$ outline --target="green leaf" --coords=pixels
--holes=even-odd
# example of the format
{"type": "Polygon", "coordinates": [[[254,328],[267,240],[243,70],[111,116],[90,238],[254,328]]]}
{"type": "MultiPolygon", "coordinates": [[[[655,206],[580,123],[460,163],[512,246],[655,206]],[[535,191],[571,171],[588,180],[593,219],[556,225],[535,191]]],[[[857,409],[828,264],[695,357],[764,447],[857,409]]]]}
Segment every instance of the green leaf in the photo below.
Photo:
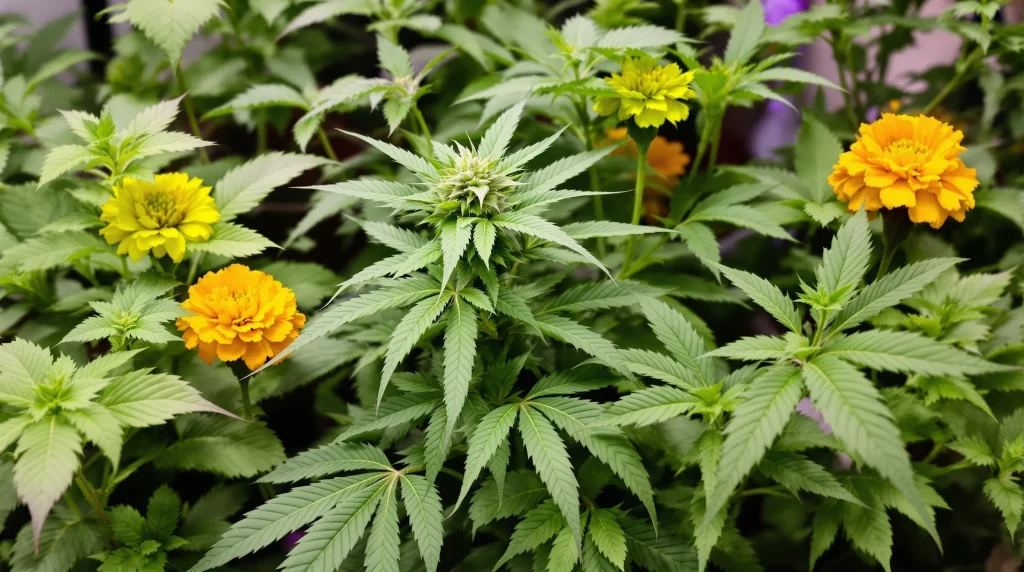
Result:
{"type": "Polygon", "coordinates": [[[110,508],[109,513],[109,517],[111,521],[111,528],[115,539],[121,543],[130,546],[136,546],[140,544],[145,540],[146,526],[146,520],[135,508],[123,505],[119,505],[110,508]]]}
{"type": "Polygon", "coordinates": [[[466,461],[466,467],[459,496],[452,510],[453,514],[461,504],[484,467],[502,444],[507,442],[509,433],[517,418],[520,408],[514,404],[507,404],[493,410],[483,417],[477,425],[469,439],[466,461]]]}
{"type": "Polygon", "coordinates": [[[753,361],[775,360],[784,358],[787,354],[787,342],[783,337],[758,335],[746,337],[704,354],[708,357],[719,357],[738,360],[753,361]]]}
{"type": "Polygon", "coordinates": [[[369,572],[399,572],[400,544],[397,490],[398,485],[397,478],[390,478],[385,491],[381,496],[366,545],[364,567],[369,572]]]}
{"type": "Polygon", "coordinates": [[[517,524],[505,552],[494,566],[493,570],[497,570],[506,562],[517,555],[536,550],[540,546],[558,534],[566,526],[566,522],[555,503],[547,500],[528,512],[524,519],[517,524]]]}
{"type": "Polygon", "coordinates": [[[127,5],[126,14],[132,25],[140,30],[159,47],[169,57],[172,70],[176,67],[184,48],[192,37],[201,29],[203,25],[217,14],[222,4],[220,0],[130,0],[127,5]]]}
{"type": "Polygon", "coordinates": [[[765,29],[763,8],[759,0],[752,0],[740,12],[735,25],[732,30],[723,59],[726,64],[737,63],[741,65],[746,63],[755,54],[765,29]]]}
{"type": "Polygon", "coordinates": [[[749,272],[734,269],[719,265],[715,266],[736,286],[749,296],[756,303],[767,311],[789,330],[798,334],[802,331],[802,321],[799,313],[790,298],[783,293],[779,288],[767,280],[749,272]]]}
{"type": "Polygon", "coordinates": [[[716,513],[706,512],[706,497],[702,487],[698,487],[691,500],[691,521],[696,529],[694,542],[697,550],[698,570],[703,572],[710,557],[711,552],[718,543],[723,531],[728,514],[725,505],[716,513]]]}
{"type": "Polygon", "coordinates": [[[999,510],[1003,517],[1012,540],[1020,523],[1024,509],[1024,493],[1014,477],[1010,475],[997,476],[986,480],[983,487],[985,494],[999,510]]]}
{"type": "Polygon", "coordinates": [[[0,400],[8,404],[19,407],[31,407],[35,400],[35,388],[37,383],[43,381],[53,364],[52,354],[46,349],[26,340],[18,338],[13,341],[5,344],[0,344],[0,400]]]}
{"type": "Polygon", "coordinates": [[[787,230],[775,222],[770,214],[747,205],[721,205],[719,206],[711,206],[693,214],[687,219],[687,223],[698,222],[723,222],[753,230],[759,234],[790,241],[794,240],[787,230]]]}
{"type": "Polygon", "coordinates": [[[828,178],[838,157],[843,151],[843,147],[837,138],[821,123],[806,113],[803,118],[803,124],[799,134],[794,156],[794,167],[801,180],[810,193],[809,199],[817,203],[825,203],[832,194],[832,188],[828,182],[828,178]]]}
{"type": "Polygon", "coordinates": [[[311,449],[289,459],[258,480],[259,482],[276,483],[290,483],[308,479],[313,479],[340,472],[365,470],[374,471],[389,471],[393,469],[385,454],[376,447],[367,444],[333,443],[315,449],[311,449]]]}
{"type": "Polygon", "coordinates": [[[357,133],[342,131],[345,133],[359,139],[372,146],[389,157],[394,161],[418,175],[429,181],[436,182],[438,177],[437,170],[425,159],[413,153],[390,144],[367,137],[357,133]]]}
{"type": "MultiPolygon", "coordinates": [[[[547,498],[547,491],[544,485],[533,471],[523,469],[508,472],[503,488],[499,490],[497,481],[492,478],[486,479],[474,495],[469,510],[469,516],[473,523],[473,532],[488,523],[498,519],[521,515],[536,507],[547,498]]],[[[557,514],[557,509],[552,506],[557,514]]]]}
{"type": "Polygon", "coordinates": [[[994,467],[998,464],[988,443],[980,437],[968,436],[956,440],[948,445],[952,449],[964,456],[968,462],[977,466],[994,467]]]}
{"type": "Polygon", "coordinates": [[[859,212],[842,226],[834,238],[830,247],[824,251],[822,264],[817,267],[816,272],[819,287],[823,287],[827,292],[836,292],[843,288],[857,286],[867,270],[871,252],[871,236],[867,223],[867,218],[865,212],[859,212]]]}
{"type": "Polygon", "coordinates": [[[167,485],[161,485],[150,498],[147,507],[147,525],[151,534],[155,535],[157,540],[166,541],[173,535],[177,528],[181,513],[181,501],[175,492],[167,485]]]}
{"type": "Polygon", "coordinates": [[[620,351],[625,367],[635,374],[653,378],[679,387],[692,389],[698,387],[698,381],[690,369],[667,356],[661,353],[648,350],[626,349],[620,351]]]}
{"type": "Polygon", "coordinates": [[[601,36],[597,43],[597,48],[618,49],[630,48],[637,49],[651,48],[672,45],[684,40],[682,34],[669,29],[653,25],[640,25],[612,29],[601,36]]]}
{"type": "Polygon", "coordinates": [[[128,373],[115,379],[102,390],[97,401],[113,414],[120,424],[132,427],[145,427],[162,423],[177,415],[198,412],[208,412],[234,416],[204,399],[196,389],[176,376],[165,374],[150,374],[147,369],[128,373]]]}
{"type": "Polygon", "coordinates": [[[393,481],[386,481],[381,484],[376,484],[354,491],[343,498],[327,513],[308,529],[307,533],[290,552],[279,568],[285,572],[332,572],[339,569],[342,563],[368,528],[372,516],[383,496],[388,494],[393,481]]]}
{"type": "Polygon", "coordinates": [[[838,90],[842,90],[840,87],[829,80],[817,74],[804,70],[796,68],[783,68],[772,68],[759,72],[746,80],[750,81],[762,82],[771,81],[784,81],[789,82],[823,86],[838,90]]]}
{"type": "Polygon", "coordinates": [[[589,238],[602,237],[631,236],[644,234],[667,233],[675,233],[673,229],[662,228],[650,226],[636,225],[611,221],[587,221],[568,224],[562,227],[566,234],[574,239],[580,240],[589,238]]]}
{"type": "Polygon", "coordinates": [[[557,534],[553,542],[551,550],[548,556],[547,572],[572,572],[579,559],[579,553],[577,549],[572,530],[567,525],[557,534]]]}
{"type": "Polygon", "coordinates": [[[14,485],[22,502],[28,506],[31,516],[33,534],[37,550],[43,525],[51,509],[71,483],[75,470],[80,466],[79,457],[82,452],[82,442],[77,430],[56,416],[47,416],[26,427],[21,435],[15,452],[14,485]]]}
{"type": "Polygon", "coordinates": [[[928,531],[938,543],[934,521],[917,488],[909,458],[892,415],[877,389],[862,373],[835,356],[821,355],[808,362],[803,369],[803,377],[813,402],[835,434],[850,450],[895,486],[908,500],[928,531]]]}
{"type": "Polygon", "coordinates": [[[886,308],[894,306],[916,293],[932,282],[940,275],[962,260],[957,258],[937,258],[917,262],[891,272],[860,291],[839,313],[834,322],[834,328],[839,331],[851,328],[876,315],[886,308]]]}
{"type": "Polygon", "coordinates": [[[95,233],[84,231],[70,231],[70,232],[46,234],[35,237],[5,250],[0,258],[0,275],[7,269],[22,272],[45,270],[67,265],[106,247],[95,233]]]}
{"type": "Polygon", "coordinates": [[[474,227],[473,236],[474,245],[481,260],[484,262],[485,266],[489,266],[490,257],[496,237],[496,229],[493,223],[489,220],[485,219],[480,219],[474,227]]]}
{"type": "Polygon", "coordinates": [[[265,84],[252,86],[226,103],[210,111],[204,115],[204,119],[226,115],[243,110],[252,110],[273,107],[288,107],[309,110],[309,102],[300,93],[290,86],[283,84],[265,84]]]}
{"type": "Polygon", "coordinates": [[[188,242],[188,249],[193,252],[199,252],[232,258],[243,258],[256,255],[269,248],[277,248],[277,245],[255,231],[233,223],[218,223],[213,226],[213,236],[205,242],[188,242]]]}
{"type": "Polygon", "coordinates": [[[197,470],[219,474],[230,478],[249,477],[268,471],[285,460],[284,450],[276,435],[263,424],[218,416],[214,417],[194,415],[177,420],[175,424],[180,438],[157,457],[157,465],[185,470],[197,470]]]}
{"type": "Polygon", "coordinates": [[[318,482],[280,494],[247,514],[244,519],[234,524],[216,544],[189,572],[200,572],[220,567],[231,560],[242,557],[275,542],[294,530],[298,530],[328,512],[342,500],[356,492],[367,490],[371,483],[380,479],[380,474],[341,477],[318,482]]]}
{"type": "Polygon", "coordinates": [[[638,564],[649,570],[665,570],[671,572],[691,572],[697,569],[698,565],[696,553],[691,542],[685,541],[670,533],[660,532],[653,528],[650,523],[626,517],[620,520],[625,535],[630,558],[638,564]]]}
{"type": "Polygon", "coordinates": [[[305,9],[289,23],[279,35],[281,37],[304,27],[325,21],[334,17],[346,14],[370,14],[372,5],[362,0],[328,0],[305,9]]]}
{"type": "Polygon", "coordinates": [[[0,451],[4,451],[20,437],[24,429],[33,423],[32,417],[25,415],[13,417],[0,423],[0,451]]]}
{"type": "MultiPolygon", "coordinates": [[[[230,222],[239,215],[247,213],[262,202],[269,193],[310,169],[330,163],[329,160],[317,156],[275,152],[271,152],[259,156],[230,170],[217,183],[212,195],[220,212],[222,223],[230,222]]],[[[213,240],[220,238],[215,233],[213,240]]]]}
{"type": "Polygon", "coordinates": [[[558,160],[539,170],[533,172],[524,178],[522,182],[530,192],[537,192],[554,189],[562,183],[584,172],[602,158],[614,150],[613,145],[602,149],[577,154],[558,160]]]}
{"type": "Polygon", "coordinates": [[[450,278],[470,242],[472,229],[471,224],[471,219],[461,219],[457,222],[448,222],[441,226],[440,233],[440,238],[443,266],[442,287],[447,286],[450,278]]]}
{"type": "Polygon", "coordinates": [[[500,214],[491,219],[496,226],[549,241],[569,249],[583,257],[589,262],[608,274],[607,269],[596,258],[558,227],[549,221],[535,215],[524,213],[509,212],[500,214]]]}
{"type": "Polygon", "coordinates": [[[402,476],[402,492],[405,509],[409,516],[409,520],[422,558],[428,572],[435,572],[438,565],[443,539],[442,534],[443,518],[441,500],[433,484],[421,476],[407,474],[402,476]]]}
{"type": "Polygon", "coordinates": [[[816,562],[833,544],[838,533],[842,518],[842,507],[837,501],[827,500],[819,505],[814,514],[812,528],[811,547],[809,561],[809,569],[813,570],[816,562]]]}
{"type": "Polygon", "coordinates": [[[62,417],[82,433],[84,437],[95,444],[111,462],[114,467],[118,468],[123,440],[123,430],[116,417],[105,407],[93,403],[82,409],[62,411],[62,417]]]}
{"type": "Polygon", "coordinates": [[[877,560],[887,572],[890,572],[890,566],[893,538],[893,531],[888,517],[881,506],[866,507],[848,503],[843,503],[842,508],[842,519],[846,534],[852,545],[877,560]]]}
{"type": "Polygon", "coordinates": [[[587,535],[599,552],[620,570],[624,570],[626,554],[626,541],[624,532],[616,519],[615,512],[605,509],[597,509],[590,512],[590,517],[587,531],[587,535]]]}
{"type": "Polygon", "coordinates": [[[770,452],[758,463],[758,468],[764,475],[781,484],[794,493],[803,490],[827,497],[834,498],[855,504],[862,503],[848,491],[822,466],[797,453],[785,452],[770,452]]]}
{"type": "Polygon", "coordinates": [[[639,298],[662,296],[666,291],[642,283],[630,281],[594,281],[577,285],[562,293],[545,307],[544,312],[580,312],[630,306],[636,304],[639,298]]]}
{"type": "Polygon", "coordinates": [[[700,403],[699,399],[686,391],[675,387],[661,386],[655,386],[629,393],[613,404],[608,410],[608,416],[606,422],[617,425],[633,425],[640,427],[659,423],[688,413],[700,403]]]}
{"type": "Polygon", "coordinates": [[[39,187],[68,172],[84,168],[91,162],[100,158],[96,153],[89,148],[76,145],[62,145],[52,149],[46,154],[40,173],[39,187]]]}
{"type": "Polygon", "coordinates": [[[399,323],[390,336],[378,394],[378,403],[382,399],[391,376],[401,362],[411,351],[420,338],[443,311],[453,296],[450,292],[446,292],[435,298],[424,300],[412,307],[399,323]]]}
{"type": "Polygon", "coordinates": [[[572,532],[578,546],[582,539],[579,510],[578,486],[574,471],[564,444],[552,425],[541,415],[529,408],[522,408],[519,418],[519,429],[527,453],[541,479],[544,483],[572,532]]]}
{"type": "Polygon", "coordinates": [[[716,485],[708,500],[709,514],[716,515],[726,504],[733,491],[770,448],[774,440],[784,429],[803,393],[800,370],[793,367],[783,366],[769,369],[752,381],[745,395],[745,400],[737,407],[724,431],[725,437],[716,485]]]}
{"type": "Polygon", "coordinates": [[[710,227],[701,223],[693,222],[679,224],[676,228],[680,233],[688,249],[717,277],[719,272],[718,264],[721,260],[720,247],[717,239],[710,227]]]}
{"type": "MultiPolygon", "coordinates": [[[[631,378],[632,374],[623,366],[621,355],[612,343],[586,327],[567,318],[551,315],[543,315],[537,318],[537,323],[543,333],[569,344],[607,364],[627,376],[631,378]]],[[[502,306],[499,304],[499,312],[502,306]]]]}
{"type": "Polygon", "coordinates": [[[913,332],[874,330],[863,332],[858,332],[829,341],[823,348],[827,354],[837,356],[854,364],[883,371],[940,376],[972,375],[1005,370],[1005,366],[989,362],[954,347],[913,332]]]}
{"type": "Polygon", "coordinates": [[[639,299],[642,310],[656,336],[675,358],[692,372],[703,386],[713,385],[715,373],[712,361],[702,357],[707,351],[706,341],[693,327],[684,316],[666,303],[650,298],[639,299]]]}
{"type": "Polygon", "coordinates": [[[412,77],[413,73],[413,67],[409,55],[403,47],[396,44],[381,35],[377,35],[377,53],[380,67],[396,78],[412,77]]]}
{"type": "Polygon", "coordinates": [[[526,103],[526,99],[508,109],[498,117],[480,141],[477,152],[480,157],[489,157],[496,159],[504,156],[519,123],[520,118],[526,103]]]}
{"type": "Polygon", "coordinates": [[[408,394],[390,398],[381,403],[376,411],[367,411],[365,417],[359,420],[336,438],[334,442],[339,442],[371,432],[396,426],[416,420],[431,414],[442,401],[435,393],[423,393],[421,394],[408,394]]]}

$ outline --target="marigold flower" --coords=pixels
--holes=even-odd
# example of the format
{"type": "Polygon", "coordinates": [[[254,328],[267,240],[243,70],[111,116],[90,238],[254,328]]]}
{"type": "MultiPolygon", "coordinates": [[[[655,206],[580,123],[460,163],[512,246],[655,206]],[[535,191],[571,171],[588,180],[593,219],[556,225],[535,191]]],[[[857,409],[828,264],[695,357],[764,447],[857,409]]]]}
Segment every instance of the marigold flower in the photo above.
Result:
{"type": "Polygon", "coordinates": [[[200,242],[208,240],[213,232],[211,224],[221,218],[210,192],[212,187],[203,186],[200,178],[190,178],[184,173],[157,174],[152,182],[127,177],[113,187],[114,196],[102,207],[101,220],[109,224],[99,231],[109,244],[120,243],[117,254],[128,254],[133,261],[139,261],[150,251],[157,259],[167,255],[175,262],[181,262],[184,256],[187,241],[200,242]]]}
{"type": "Polygon", "coordinates": [[[177,325],[188,349],[199,348],[199,357],[210,365],[216,357],[225,362],[243,359],[249,370],[255,370],[287,347],[298,335],[307,318],[297,310],[295,293],[271,276],[237,263],[215,272],[209,272],[189,288],[189,298],[181,305],[193,315],[177,319],[177,325]]]}
{"type": "MultiPolygon", "coordinates": [[[[653,140],[648,149],[646,157],[647,164],[656,172],[648,174],[650,178],[668,188],[674,187],[679,177],[685,173],[687,167],[691,162],[691,158],[684,150],[683,143],[675,141],[670,141],[663,136],[658,135],[653,140]]],[[[606,130],[606,141],[611,142],[618,142],[628,139],[628,133],[625,127],[606,130]]],[[[613,152],[614,155],[636,157],[638,152],[635,142],[629,141],[613,152]]]]}
{"type": "Polygon", "coordinates": [[[674,124],[689,117],[689,107],[679,100],[696,98],[696,93],[688,86],[695,76],[695,71],[682,72],[675,63],[660,67],[654,58],[626,58],[622,65],[622,73],[613,75],[604,81],[618,93],[614,96],[598,96],[593,109],[605,116],[617,112],[619,121],[632,117],[640,128],[661,126],[666,120],[674,124]]]}
{"type": "Polygon", "coordinates": [[[881,119],[871,124],[861,124],[859,136],[848,152],[842,153],[828,180],[839,199],[847,203],[850,212],[855,212],[862,206],[868,211],[907,207],[911,222],[928,224],[939,229],[950,215],[959,222],[964,220],[965,212],[975,206],[974,190],[978,185],[975,169],[968,168],[958,156],[966,150],[961,144],[963,132],[932,117],[883,114],[881,119]]]}

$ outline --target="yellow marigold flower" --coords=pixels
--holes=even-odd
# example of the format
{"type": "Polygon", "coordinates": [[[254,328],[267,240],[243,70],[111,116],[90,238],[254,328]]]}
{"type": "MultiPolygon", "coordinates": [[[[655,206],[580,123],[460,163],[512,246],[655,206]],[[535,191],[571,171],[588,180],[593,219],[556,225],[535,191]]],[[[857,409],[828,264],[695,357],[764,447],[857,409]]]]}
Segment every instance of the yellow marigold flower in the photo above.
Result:
{"type": "Polygon", "coordinates": [[[666,120],[674,124],[687,119],[689,115],[689,107],[680,101],[696,97],[696,93],[688,86],[694,77],[695,71],[683,73],[675,63],[660,67],[654,58],[626,58],[622,65],[622,73],[613,75],[604,81],[618,93],[614,96],[598,96],[593,108],[604,117],[618,111],[617,117],[621,121],[633,117],[637,125],[642,128],[661,126],[666,120]]]}
{"type": "Polygon", "coordinates": [[[199,357],[210,365],[216,357],[225,362],[243,359],[249,370],[255,370],[287,347],[298,335],[306,320],[305,316],[297,310],[295,293],[271,276],[238,263],[216,272],[209,272],[189,288],[189,298],[181,305],[192,314],[178,319],[176,324],[188,349],[199,348],[199,357]]]}
{"type": "Polygon", "coordinates": [[[962,222],[966,211],[975,206],[974,190],[978,185],[975,169],[968,168],[958,156],[966,150],[961,144],[963,132],[932,117],[883,114],[882,118],[871,124],[861,124],[859,136],[848,152],[842,153],[828,180],[839,199],[847,203],[850,211],[855,212],[863,205],[866,211],[907,207],[910,220],[916,223],[928,223],[934,228],[940,228],[949,215],[962,222]]]}
{"type": "MultiPolygon", "coordinates": [[[[648,174],[650,178],[671,189],[685,172],[687,167],[691,162],[691,158],[684,150],[683,143],[671,140],[659,135],[653,139],[648,149],[646,158],[648,165],[654,169],[655,174],[648,174]]],[[[619,142],[628,138],[628,133],[625,127],[606,130],[606,138],[608,142],[619,142]]],[[[614,155],[636,157],[638,152],[635,142],[630,141],[613,152],[614,155]]]]}
{"type": "Polygon", "coordinates": [[[181,262],[184,256],[187,241],[202,242],[210,238],[213,231],[211,225],[221,218],[210,192],[212,187],[202,186],[202,179],[190,178],[184,173],[157,174],[152,182],[127,177],[113,187],[114,196],[102,207],[101,220],[108,225],[99,231],[109,244],[120,243],[117,254],[128,254],[133,261],[140,261],[149,251],[158,258],[168,255],[175,262],[181,262]]]}

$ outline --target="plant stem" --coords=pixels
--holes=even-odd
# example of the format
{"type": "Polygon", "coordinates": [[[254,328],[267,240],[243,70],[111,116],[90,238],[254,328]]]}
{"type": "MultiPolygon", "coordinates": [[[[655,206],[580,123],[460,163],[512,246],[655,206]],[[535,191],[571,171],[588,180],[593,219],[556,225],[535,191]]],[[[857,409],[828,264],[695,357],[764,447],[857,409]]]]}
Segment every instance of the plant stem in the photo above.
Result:
{"type": "MultiPolygon", "coordinates": [[[[235,375],[239,384],[243,414],[243,418],[247,421],[255,421],[250,395],[250,373],[244,363],[240,361],[229,362],[230,368],[235,375]]],[[[258,489],[264,501],[268,501],[277,495],[269,483],[257,483],[258,489]]]]}
{"type": "Polygon", "coordinates": [[[412,109],[417,122],[420,128],[422,136],[426,139],[428,159],[433,159],[433,154],[432,135],[421,112],[415,104],[412,109]]]}
{"type": "Polygon", "coordinates": [[[89,483],[80,467],[75,475],[74,480],[85,498],[99,518],[109,527],[111,523],[105,512],[103,507],[98,498],[94,490],[89,483]]]}
{"type": "MultiPolygon", "coordinates": [[[[579,114],[584,134],[584,142],[587,151],[591,151],[595,148],[593,137],[592,127],[589,114],[586,110],[585,102],[578,105],[577,113],[579,114]]],[[[595,193],[600,193],[600,185],[596,165],[592,165],[588,170],[589,183],[591,192],[595,193]]],[[[594,214],[595,220],[605,220],[603,204],[603,198],[600,194],[596,194],[592,196],[593,202],[594,214]]],[[[600,257],[604,257],[606,250],[606,243],[604,237],[597,237],[597,249],[600,257]]]]}
{"type": "Polygon", "coordinates": [[[837,66],[837,71],[844,100],[844,104],[851,127],[855,131],[859,128],[859,123],[854,106],[853,99],[845,73],[844,66],[840,65],[842,60],[839,56],[839,50],[837,44],[837,37],[834,31],[829,42],[832,48],[833,56],[837,66]]]}
{"type": "Polygon", "coordinates": [[[682,0],[677,0],[676,3],[677,6],[675,24],[675,31],[682,33],[685,26],[686,13],[684,7],[686,3],[682,0]]]}
{"type": "Polygon", "coordinates": [[[979,59],[983,56],[983,52],[979,46],[964,60],[956,62],[959,69],[952,79],[944,87],[921,111],[921,115],[928,115],[949,95],[959,86],[970,72],[974,70],[975,65],[979,59]]]}
{"type": "Polygon", "coordinates": [[[707,151],[710,138],[710,129],[711,121],[708,113],[705,111],[704,124],[701,130],[701,136],[699,141],[696,155],[694,160],[690,167],[689,181],[693,181],[707,151]]]}
{"type": "MultiPolygon", "coordinates": [[[[637,163],[637,170],[633,209],[631,220],[631,224],[638,225],[641,219],[643,208],[643,195],[645,187],[647,147],[643,145],[638,144],[637,163]]],[[[636,241],[636,235],[630,235],[628,242],[623,265],[620,270],[620,277],[627,274],[633,259],[636,241]]]]}
{"type": "Polygon", "coordinates": [[[253,420],[252,409],[249,390],[249,386],[250,382],[248,377],[240,377],[238,380],[240,389],[243,412],[243,418],[250,421],[253,420]]]}
{"type": "Polygon", "coordinates": [[[70,493],[70,489],[66,489],[62,495],[65,502],[74,514],[77,520],[82,520],[82,515],[79,510],[77,505],[71,497],[70,493]]]}
{"type": "MultiPolygon", "coordinates": [[[[183,72],[179,63],[175,74],[179,90],[184,97],[183,99],[184,107],[192,133],[196,138],[201,139],[203,138],[197,118],[194,109],[191,97],[188,92],[184,77],[183,72]]],[[[199,151],[201,159],[204,163],[209,163],[210,159],[205,148],[200,146],[199,151]]]]}
{"type": "Polygon", "coordinates": [[[706,170],[710,174],[717,164],[718,154],[721,139],[722,121],[722,116],[716,113],[716,119],[713,125],[714,125],[711,142],[711,152],[706,170]]]}
{"type": "Polygon", "coordinates": [[[887,241],[883,241],[883,253],[875,279],[876,281],[885,276],[888,271],[890,265],[893,257],[897,249],[887,241]]]}
{"type": "Polygon", "coordinates": [[[321,126],[318,130],[318,134],[321,144],[324,149],[324,153],[333,161],[338,162],[339,160],[333,149],[333,147],[325,131],[321,126]]]}

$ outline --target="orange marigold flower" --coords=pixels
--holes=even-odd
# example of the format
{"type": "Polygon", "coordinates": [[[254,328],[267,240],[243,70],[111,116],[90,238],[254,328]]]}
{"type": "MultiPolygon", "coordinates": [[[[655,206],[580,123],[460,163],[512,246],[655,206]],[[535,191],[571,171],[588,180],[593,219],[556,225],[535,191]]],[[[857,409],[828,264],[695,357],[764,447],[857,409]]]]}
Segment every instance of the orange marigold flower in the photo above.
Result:
{"type": "MultiPolygon", "coordinates": [[[[685,152],[682,142],[670,141],[663,136],[657,135],[651,143],[647,153],[647,164],[654,169],[656,176],[649,177],[669,188],[674,187],[679,177],[685,173],[687,167],[691,162],[690,156],[685,152]]],[[[618,142],[628,139],[628,133],[625,127],[606,130],[606,141],[611,142],[618,142]]],[[[635,142],[630,140],[625,144],[619,147],[613,154],[623,156],[636,157],[638,152],[635,142]]]]}
{"type": "Polygon", "coordinates": [[[199,358],[211,365],[216,357],[225,362],[243,359],[249,370],[255,370],[287,347],[298,335],[307,318],[297,310],[295,293],[271,276],[238,263],[218,271],[208,273],[189,288],[189,298],[181,305],[192,314],[178,319],[177,324],[188,349],[199,347],[199,358]]]}
{"type": "Polygon", "coordinates": [[[976,206],[973,192],[978,185],[976,170],[965,166],[959,155],[966,150],[961,144],[963,132],[932,117],[883,114],[882,118],[871,124],[861,124],[859,136],[848,152],[842,153],[828,180],[839,199],[847,203],[850,212],[855,212],[862,206],[868,211],[906,207],[912,222],[929,224],[939,229],[949,216],[962,222],[966,211],[976,206]]]}

